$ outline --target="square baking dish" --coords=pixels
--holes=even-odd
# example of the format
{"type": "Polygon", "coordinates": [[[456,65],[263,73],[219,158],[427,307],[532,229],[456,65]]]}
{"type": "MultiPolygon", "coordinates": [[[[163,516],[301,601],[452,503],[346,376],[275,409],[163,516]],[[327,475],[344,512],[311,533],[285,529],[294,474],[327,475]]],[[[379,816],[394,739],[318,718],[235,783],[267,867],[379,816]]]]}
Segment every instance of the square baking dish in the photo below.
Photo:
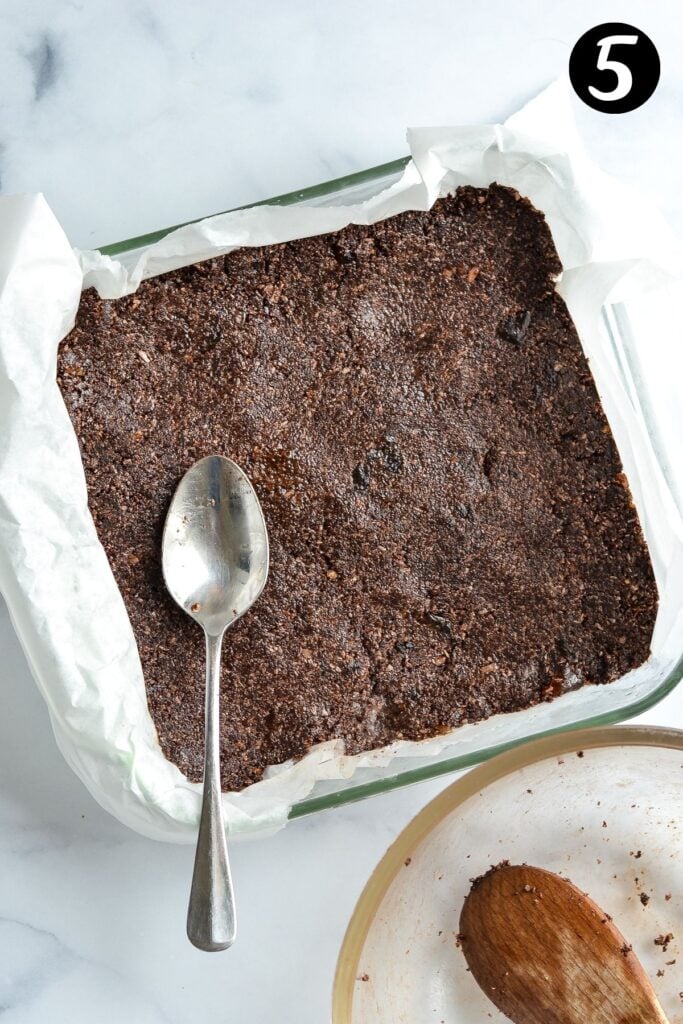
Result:
{"type": "MultiPolygon", "coordinates": [[[[317,783],[310,795],[292,805],[288,817],[295,818],[471,766],[529,739],[582,727],[614,724],[646,711],[673,690],[683,677],[683,630],[674,630],[671,622],[682,623],[683,603],[677,596],[667,602],[666,616],[668,633],[679,633],[677,644],[668,637],[665,654],[608,686],[585,686],[548,704],[461,727],[437,755],[378,757],[376,765],[356,769],[351,778],[317,783]]],[[[639,431],[639,486],[632,487],[660,589],[683,565],[683,510],[681,482],[676,471],[676,453],[672,450],[670,424],[662,421],[657,395],[650,376],[643,370],[638,335],[642,338],[644,322],[653,325],[658,317],[666,317],[666,298],[656,295],[651,299],[602,307],[602,322],[605,339],[604,359],[590,361],[600,396],[618,396],[619,402],[628,404],[629,417],[639,431]],[[674,556],[664,553],[657,541],[662,514],[675,526],[674,556]]],[[[378,194],[399,179],[408,162],[407,158],[252,205],[350,205],[378,194]]],[[[131,268],[146,249],[183,224],[102,247],[99,251],[131,268]]],[[[614,422],[614,410],[604,405],[619,446],[619,433],[614,422]]]]}

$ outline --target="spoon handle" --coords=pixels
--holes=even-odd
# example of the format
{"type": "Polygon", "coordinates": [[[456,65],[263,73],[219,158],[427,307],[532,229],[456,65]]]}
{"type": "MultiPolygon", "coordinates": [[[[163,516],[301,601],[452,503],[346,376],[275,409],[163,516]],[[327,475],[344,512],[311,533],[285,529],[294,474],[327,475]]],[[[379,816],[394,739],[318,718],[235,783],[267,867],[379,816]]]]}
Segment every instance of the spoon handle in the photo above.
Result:
{"type": "Polygon", "coordinates": [[[223,635],[213,636],[206,633],[206,691],[204,787],[202,808],[187,919],[187,935],[194,946],[205,951],[218,951],[230,947],[235,940],[236,928],[234,898],[223,818],[221,795],[219,743],[219,692],[221,647],[223,635]]]}

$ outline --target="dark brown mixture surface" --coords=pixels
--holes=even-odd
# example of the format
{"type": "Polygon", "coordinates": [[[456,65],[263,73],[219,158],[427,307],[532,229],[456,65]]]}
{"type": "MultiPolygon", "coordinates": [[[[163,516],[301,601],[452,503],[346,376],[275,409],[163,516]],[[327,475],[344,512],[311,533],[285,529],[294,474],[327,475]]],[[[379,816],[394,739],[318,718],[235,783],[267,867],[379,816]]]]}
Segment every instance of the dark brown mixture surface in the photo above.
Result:
{"type": "Polygon", "coordinates": [[[553,285],[560,266],[544,217],[507,188],[463,189],[425,213],[407,213],[376,225],[259,249],[247,249],[149,281],[124,300],[101,301],[93,291],[84,293],[75,328],[61,347],[58,379],[82,448],[93,517],[127,606],[142,660],[150,708],[164,752],[194,781],[202,777],[204,656],[201,632],[165,592],[160,569],[160,536],[167,507],[179,478],[194,461],[210,453],[226,454],[246,469],[262,501],[271,540],[270,580],[255,607],[227,634],[224,652],[221,753],[224,788],[239,788],[259,778],[265,767],[301,755],[315,742],[341,736],[349,753],[377,748],[397,738],[418,739],[494,714],[524,708],[586,683],[609,683],[648,657],[657,599],[650,563],[613,441],[572,322],[553,285]]]}

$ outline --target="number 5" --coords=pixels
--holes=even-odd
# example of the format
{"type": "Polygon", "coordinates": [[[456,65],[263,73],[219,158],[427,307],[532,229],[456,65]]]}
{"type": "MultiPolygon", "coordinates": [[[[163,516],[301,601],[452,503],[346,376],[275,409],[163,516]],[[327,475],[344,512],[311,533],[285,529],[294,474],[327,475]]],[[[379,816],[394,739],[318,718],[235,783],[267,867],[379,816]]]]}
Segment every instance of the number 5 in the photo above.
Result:
{"type": "Polygon", "coordinates": [[[589,85],[588,90],[592,96],[599,100],[612,102],[625,98],[631,90],[633,82],[632,74],[630,68],[622,62],[609,59],[610,48],[614,45],[632,45],[638,42],[638,35],[612,35],[597,41],[600,50],[597,60],[597,70],[613,70],[617,76],[617,83],[614,89],[610,91],[603,91],[589,85]]]}

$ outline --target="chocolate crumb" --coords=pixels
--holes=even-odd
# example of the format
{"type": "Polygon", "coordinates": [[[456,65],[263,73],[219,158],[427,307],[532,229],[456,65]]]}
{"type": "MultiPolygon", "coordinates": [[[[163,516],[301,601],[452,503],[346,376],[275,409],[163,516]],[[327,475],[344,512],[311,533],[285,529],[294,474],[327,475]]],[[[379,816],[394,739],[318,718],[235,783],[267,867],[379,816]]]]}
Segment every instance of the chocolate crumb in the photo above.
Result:
{"type": "Polygon", "coordinates": [[[358,464],[354,469],[352,474],[355,487],[359,490],[367,490],[370,484],[370,473],[366,466],[362,464],[358,464]]]}
{"type": "Polygon", "coordinates": [[[500,329],[500,333],[503,338],[512,342],[519,347],[524,339],[531,322],[531,313],[527,310],[524,311],[506,319],[502,323],[500,329]]]}
{"type": "Polygon", "coordinates": [[[451,621],[443,615],[431,613],[427,613],[427,619],[439,628],[447,637],[452,638],[453,636],[453,626],[451,621]]]}
{"type": "Polygon", "coordinates": [[[471,884],[471,890],[473,891],[488,877],[498,871],[502,868],[511,866],[509,859],[504,859],[494,865],[491,865],[487,871],[478,876],[470,878],[469,880],[471,884]]]}
{"type": "Polygon", "coordinates": [[[402,653],[409,653],[414,649],[414,645],[411,641],[407,640],[405,641],[397,641],[395,646],[398,651],[402,653]]]}
{"type": "Polygon", "coordinates": [[[661,947],[663,952],[666,953],[668,949],[670,943],[673,941],[674,937],[673,933],[670,932],[665,934],[661,934],[656,938],[654,940],[654,944],[661,947]]]}

